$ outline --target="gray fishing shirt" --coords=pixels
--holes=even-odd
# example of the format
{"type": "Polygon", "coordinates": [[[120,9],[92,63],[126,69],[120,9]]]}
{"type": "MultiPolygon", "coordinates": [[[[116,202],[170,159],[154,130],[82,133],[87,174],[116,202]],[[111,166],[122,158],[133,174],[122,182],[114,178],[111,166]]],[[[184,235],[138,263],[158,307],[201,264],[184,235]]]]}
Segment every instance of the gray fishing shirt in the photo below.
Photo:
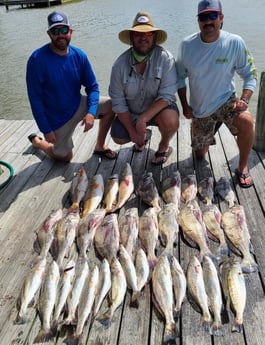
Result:
{"type": "Polygon", "coordinates": [[[143,75],[138,73],[135,66],[136,62],[131,53],[131,48],[127,50],[121,55],[117,59],[114,63],[112,69],[109,88],[109,94],[112,100],[113,110],[116,114],[127,112],[137,115],[143,112],[156,100],[163,99],[169,103],[176,102],[177,82],[176,65],[175,60],[172,54],[161,46],[155,46],[150,57],[147,61],[146,67],[143,75]]]}

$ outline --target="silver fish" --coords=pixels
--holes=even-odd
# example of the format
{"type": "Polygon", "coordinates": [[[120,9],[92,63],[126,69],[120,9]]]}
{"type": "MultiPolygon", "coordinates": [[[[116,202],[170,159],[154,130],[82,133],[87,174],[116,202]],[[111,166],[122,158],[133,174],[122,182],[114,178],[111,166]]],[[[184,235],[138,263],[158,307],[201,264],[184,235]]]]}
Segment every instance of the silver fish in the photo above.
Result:
{"type": "Polygon", "coordinates": [[[67,298],[66,305],[67,303],[67,317],[64,319],[63,324],[67,325],[72,324],[76,324],[76,312],[79,302],[81,294],[84,284],[89,272],[89,267],[87,262],[88,261],[83,259],[79,259],[76,264],[75,267],[75,275],[72,289],[69,294],[67,298]]]}
{"type": "Polygon", "coordinates": [[[196,198],[197,192],[198,191],[197,186],[197,179],[195,174],[189,174],[182,178],[181,185],[181,201],[184,203],[186,203],[196,198]]]}
{"type": "Polygon", "coordinates": [[[134,207],[133,207],[126,209],[122,207],[119,213],[118,220],[118,224],[120,232],[120,241],[126,249],[132,258],[133,257],[137,242],[139,230],[139,221],[138,208],[134,207]]]}
{"type": "Polygon", "coordinates": [[[202,213],[197,201],[194,199],[186,203],[180,211],[178,216],[178,220],[184,235],[187,240],[193,247],[197,245],[200,251],[200,260],[202,261],[204,255],[209,255],[212,259],[215,256],[211,252],[208,246],[207,241],[206,227],[202,219],[202,213]]]}
{"type": "Polygon", "coordinates": [[[243,272],[246,273],[256,272],[258,270],[258,266],[254,260],[250,252],[251,245],[250,236],[247,225],[246,220],[244,209],[242,205],[235,205],[227,211],[223,213],[221,222],[224,230],[225,234],[234,247],[241,253],[243,258],[241,263],[243,272]]]}
{"type": "Polygon", "coordinates": [[[66,265],[58,283],[58,290],[56,296],[55,308],[54,310],[52,328],[54,333],[56,332],[59,321],[60,316],[63,311],[65,307],[67,298],[72,288],[75,271],[75,262],[71,259],[66,265]]]}
{"type": "Polygon", "coordinates": [[[196,256],[192,256],[189,262],[187,270],[187,284],[188,290],[193,299],[200,308],[202,315],[202,326],[205,331],[210,332],[211,316],[208,307],[208,298],[206,293],[204,284],[202,267],[199,261],[196,256]]]}
{"type": "MultiPolygon", "coordinates": [[[[131,257],[125,248],[122,244],[120,244],[119,253],[119,259],[125,273],[127,285],[132,291],[133,293],[133,297],[135,297],[138,291],[137,288],[137,279],[136,270],[134,264],[131,257]]],[[[136,307],[136,309],[139,305],[138,300],[136,300],[132,298],[129,306],[136,307]]]]}
{"type": "Polygon", "coordinates": [[[214,181],[213,177],[210,176],[203,179],[199,182],[197,187],[199,196],[200,196],[204,204],[205,203],[207,205],[213,204],[212,203],[214,196],[214,181]]]}
{"type": "Polygon", "coordinates": [[[161,187],[161,192],[163,199],[166,203],[174,203],[177,209],[179,209],[180,205],[181,187],[181,176],[179,171],[174,171],[171,176],[168,177],[162,180],[161,187]]]}
{"type": "Polygon", "coordinates": [[[63,213],[62,209],[56,209],[51,211],[51,212],[45,220],[37,231],[36,234],[37,237],[35,242],[34,243],[34,250],[38,252],[39,256],[45,258],[51,246],[54,236],[55,226],[58,221],[62,218],[63,214],[63,213]]]}
{"type": "Polygon", "coordinates": [[[203,221],[205,225],[210,238],[214,240],[219,242],[218,253],[218,257],[223,257],[228,255],[229,251],[229,250],[225,237],[224,232],[221,226],[221,221],[222,215],[218,207],[214,204],[210,204],[202,208],[202,213],[203,221]]]}
{"type": "Polygon", "coordinates": [[[30,272],[25,278],[21,289],[20,294],[17,300],[17,307],[18,311],[17,316],[15,322],[17,324],[24,324],[27,320],[27,313],[28,307],[34,299],[34,298],[44,279],[45,274],[46,262],[46,257],[42,258],[43,257],[38,257],[34,267],[32,267],[30,272]]]}
{"type": "Polygon", "coordinates": [[[81,208],[80,207],[80,203],[84,197],[88,187],[88,178],[85,170],[83,166],[82,166],[74,177],[71,184],[71,188],[70,191],[72,203],[68,210],[68,211],[72,212],[73,210],[81,208]]]}
{"type": "Polygon", "coordinates": [[[153,300],[158,310],[165,320],[165,329],[163,339],[163,343],[166,344],[174,342],[178,334],[175,321],[173,315],[173,301],[172,279],[169,260],[166,255],[161,255],[154,269],[152,274],[153,300]]]}
{"type": "Polygon", "coordinates": [[[161,204],[160,198],[157,187],[153,178],[153,176],[152,172],[148,172],[143,174],[143,175],[139,181],[138,186],[136,192],[139,197],[148,205],[157,209],[158,210],[160,210],[160,202],[161,204]]]}
{"type": "Polygon", "coordinates": [[[211,333],[215,336],[223,336],[221,316],[222,304],[222,297],[221,288],[220,284],[217,270],[212,260],[208,256],[204,256],[203,261],[203,276],[205,288],[206,293],[209,299],[210,307],[211,312],[212,310],[213,318],[213,322],[211,326],[211,333]]]}
{"type": "Polygon", "coordinates": [[[110,265],[111,269],[111,287],[109,296],[110,300],[110,305],[107,311],[97,318],[97,320],[105,326],[108,327],[110,324],[113,316],[118,307],[120,307],[124,299],[127,289],[126,277],[123,269],[118,259],[114,257],[112,260],[110,265]]]}
{"type": "Polygon", "coordinates": [[[98,228],[101,224],[103,220],[106,213],[105,209],[101,208],[99,208],[89,213],[86,217],[81,219],[77,228],[77,235],[76,239],[79,255],[79,257],[87,258],[87,252],[91,247],[94,239],[95,233],[98,228]]]}
{"type": "Polygon", "coordinates": [[[84,205],[82,213],[82,218],[83,218],[96,209],[99,205],[102,200],[104,193],[104,182],[103,178],[101,174],[95,174],[89,181],[89,183],[87,191],[84,197],[84,205]]]}
{"type": "Polygon", "coordinates": [[[158,217],[159,235],[162,243],[165,247],[163,254],[168,255],[169,259],[173,254],[174,245],[178,242],[179,225],[178,224],[177,218],[178,210],[175,205],[174,203],[171,203],[164,205],[160,211],[159,210],[158,217]]]}
{"type": "Polygon", "coordinates": [[[159,232],[157,214],[155,208],[151,207],[147,209],[146,209],[140,217],[139,220],[139,237],[144,248],[145,248],[147,255],[148,262],[151,269],[156,265],[157,261],[157,257],[155,253],[155,250],[158,242],[158,238],[159,232]]]}
{"type": "Polygon", "coordinates": [[[96,296],[95,298],[94,315],[96,316],[98,313],[104,299],[108,293],[111,287],[111,274],[110,267],[109,263],[105,257],[102,261],[100,268],[99,275],[99,279],[96,296]]]}
{"type": "Polygon", "coordinates": [[[174,308],[173,309],[174,317],[176,318],[179,316],[182,304],[185,298],[186,294],[187,283],[185,274],[179,262],[175,256],[172,256],[170,260],[170,266],[172,278],[173,288],[175,300],[174,308]]]}
{"type": "Polygon", "coordinates": [[[134,185],[133,174],[131,166],[128,162],[126,162],[121,172],[120,177],[119,187],[117,204],[114,210],[116,211],[117,210],[124,206],[132,194],[134,190],[134,185]]]}
{"type": "Polygon", "coordinates": [[[146,254],[142,248],[139,248],[136,253],[135,258],[135,265],[137,280],[137,291],[132,297],[133,300],[139,300],[140,293],[146,284],[147,284],[150,277],[150,270],[149,265],[146,254]]]}
{"type": "Polygon", "coordinates": [[[39,332],[33,341],[34,343],[47,342],[53,338],[53,332],[51,326],[51,322],[52,314],[56,299],[57,286],[59,281],[60,274],[59,267],[55,261],[52,261],[49,267],[44,281],[40,291],[38,310],[41,322],[41,328],[39,332]]]}
{"type": "Polygon", "coordinates": [[[110,213],[105,216],[102,221],[95,234],[94,238],[94,242],[95,248],[98,254],[103,258],[107,258],[110,264],[113,257],[116,257],[119,249],[119,245],[120,237],[117,217],[117,213],[110,213]]]}
{"type": "Polygon", "coordinates": [[[226,176],[222,176],[217,182],[215,188],[216,193],[224,200],[228,203],[228,207],[230,208],[234,206],[236,202],[236,199],[235,194],[227,177],[226,176]]]}
{"type": "Polygon", "coordinates": [[[117,204],[119,189],[119,175],[117,174],[112,174],[114,175],[110,176],[107,182],[106,187],[104,192],[103,203],[106,213],[111,212],[114,210],[117,204]]]}
{"type": "Polygon", "coordinates": [[[231,309],[232,312],[234,312],[235,316],[234,322],[232,328],[232,332],[243,333],[243,316],[246,303],[246,290],[245,279],[241,267],[239,260],[232,256],[228,258],[222,263],[220,271],[221,271],[221,280],[224,293],[226,301],[226,305],[227,309],[231,309]]]}

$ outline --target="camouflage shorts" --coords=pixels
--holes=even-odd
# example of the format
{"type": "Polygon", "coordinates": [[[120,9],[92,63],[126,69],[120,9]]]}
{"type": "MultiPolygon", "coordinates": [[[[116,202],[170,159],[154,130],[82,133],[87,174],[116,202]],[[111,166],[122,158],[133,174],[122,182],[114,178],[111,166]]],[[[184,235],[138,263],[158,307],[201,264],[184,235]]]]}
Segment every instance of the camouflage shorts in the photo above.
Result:
{"type": "Polygon", "coordinates": [[[237,135],[237,128],[233,124],[234,119],[241,113],[239,112],[232,111],[234,103],[236,102],[237,98],[234,93],[217,111],[210,116],[205,118],[193,118],[191,126],[191,133],[192,143],[191,145],[194,150],[199,150],[206,146],[215,145],[216,143],[214,136],[218,129],[223,122],[228,128],[233,136],[237,135]]]}

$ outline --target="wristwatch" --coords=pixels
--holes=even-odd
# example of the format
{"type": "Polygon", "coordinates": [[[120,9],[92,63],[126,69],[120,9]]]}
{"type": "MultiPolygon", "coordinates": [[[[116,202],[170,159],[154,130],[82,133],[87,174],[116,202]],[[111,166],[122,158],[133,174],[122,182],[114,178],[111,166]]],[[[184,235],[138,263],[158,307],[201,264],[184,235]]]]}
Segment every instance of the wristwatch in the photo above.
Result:
{"type": "Polygon", "coordinates": [[[242,100],[247,104],[249,104],[249,99],[245,97],[241,98],[241,100],[242,100]]]}

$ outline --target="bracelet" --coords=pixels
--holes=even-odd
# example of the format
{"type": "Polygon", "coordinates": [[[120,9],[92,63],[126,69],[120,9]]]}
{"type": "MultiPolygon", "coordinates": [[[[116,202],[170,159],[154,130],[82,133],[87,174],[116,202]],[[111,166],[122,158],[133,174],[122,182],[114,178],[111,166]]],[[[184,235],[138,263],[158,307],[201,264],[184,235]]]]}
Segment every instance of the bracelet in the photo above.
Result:
{"type": "Polygon", "coordinates": [[[242,100],[247,104],[249,104],[249,99],[245,97],[241,98],[241,100],[242,100]]]}

